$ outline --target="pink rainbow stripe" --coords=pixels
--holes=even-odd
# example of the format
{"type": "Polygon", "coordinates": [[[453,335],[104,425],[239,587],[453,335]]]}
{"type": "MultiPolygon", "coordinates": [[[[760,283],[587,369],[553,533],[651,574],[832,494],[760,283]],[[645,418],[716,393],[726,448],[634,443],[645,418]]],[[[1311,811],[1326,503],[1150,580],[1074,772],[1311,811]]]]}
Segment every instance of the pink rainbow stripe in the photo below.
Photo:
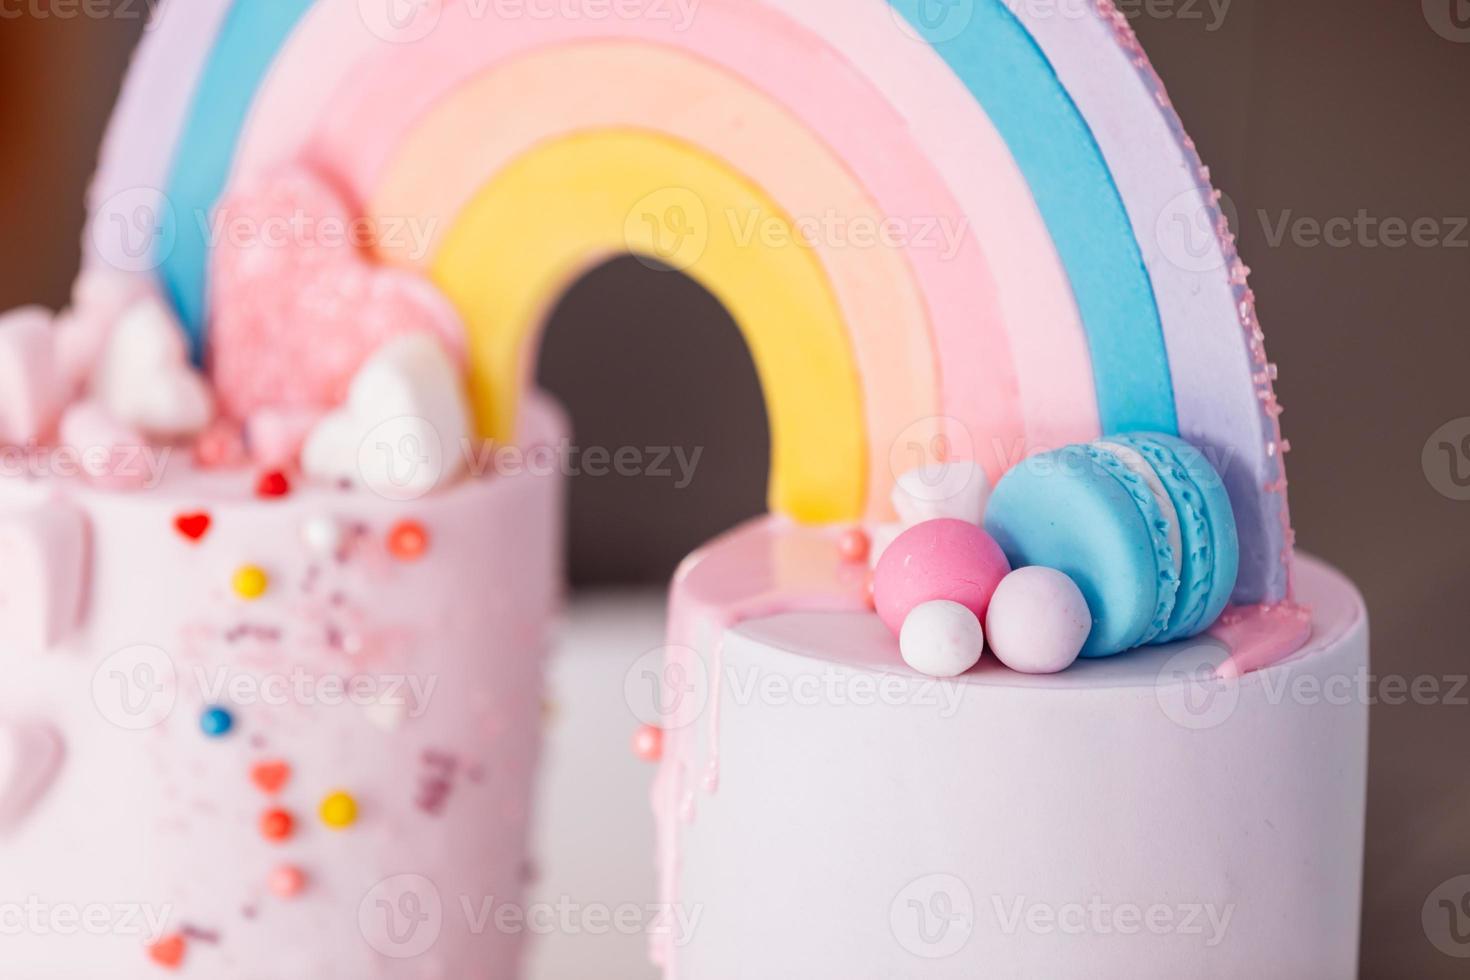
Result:
{"type": "MultiPolygon", "coordinates": [[[[897,64],[898,75],[924,64],[933,87],[922,92],[926,104],[946,90],[965,106],[970,125],[950,119],[946,138],[976,128],[990,135],[979,141],[990,155],[964,160],[968,187],[987,185],[1007,204],[1003,217],[962,207],[912,138],[913,127],[840,55],[815,36],[763,6],[710,0],[687,31],[638,20],[523,22],[513,31],[486,32],[466,6],[447,9],[433,34],[411,45],[393,45],[366,32],[349,0],[322,0],[294,35],[256,104],[237,164],[243,173],[304,152],[310,161],[330,168],[365,196],[414,121],[492,62],[551,43],[608,37],[673,42],[749,80],[781,101],[838,152],[887,214],[898,217],[965,216],[968,226],[958,259],[947,262],[916,256],[939,343],[941,370],[946,376],[944,410],[998,443],[975,448],[993,472],[1012,459],[1024,439],[1033,445],[1093,437],[1098,429],[1095,391],[1086,342],[1059,262],[1013,161],[981,110],[926,45],[910,46],[925,61],[897,64]],[[1003,302],[986,260],[1010,268],[1003,302]],[[338,72],[337,97],[321,97],[338,72]],[[302,145],[321,126],[316,142],[302,145]],[[990,244],[983,252],[976,235],[990,244]]],[[[892,53],[892,21],[884,19],[886,34],[871,39],[892,53]]],[[[951,168],[962,162],[949,152],[951,168]]]]}
{"type": "MultiPolygon", "coordinates": [[[[883,214],[836,158],[793,117],[734,77],[672,48],[631,42],[595,42],[542,49],[506,62],[461,88],[412,129],[366,204],[369,215],[443,215],[421,256],[405,254],[422,243],[403,241],[387,253],[397,263],[427,267],[457,215],[483,187],[485,179],[540,144],[586,130],[635,128],[664,133],[716,154],[758,184],[790,215],[799,218],[841,214],[851,227],[881,228],[883,214]],[[558,82],[583,72],[609,81],[595,90],[560,88],[558,82]],[[519,97],[530,90],[543,93],[533,102],[519,97]],[[778,159],[769,152],[773,145],[783,149],[778,159]]],[[[940,396],[928,314],[905,250],[829,242],[813,241],[850,328],[862,383],[870,446],[892,446],[913,420],[939,414],[940,396]]],[[[887,453],[869,453],[871,504],[878,519],[892,519],[888,496],[894,476],[887,453]]]]}

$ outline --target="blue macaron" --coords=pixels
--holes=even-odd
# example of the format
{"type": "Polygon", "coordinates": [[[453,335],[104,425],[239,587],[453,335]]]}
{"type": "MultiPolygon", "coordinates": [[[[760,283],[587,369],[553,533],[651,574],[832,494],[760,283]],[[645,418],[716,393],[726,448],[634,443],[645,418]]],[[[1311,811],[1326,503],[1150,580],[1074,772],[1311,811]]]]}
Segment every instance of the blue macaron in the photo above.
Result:
{"type": "Polygon", "coordinates": [[[1079,585],[1095,622],[1082,656],[1106,657],[1147,644],[1168,642],[1197,634],[1215,622],[1233,590],[1239,559],[1233,513],[1220,476],[1197,450],[1175,437],[1145,433],[1122,435],[1033,457],[1012,470],[998,483],[987,509],[986,526],[1014,566],[1041,565],[1064,571],[1079,585]]]}

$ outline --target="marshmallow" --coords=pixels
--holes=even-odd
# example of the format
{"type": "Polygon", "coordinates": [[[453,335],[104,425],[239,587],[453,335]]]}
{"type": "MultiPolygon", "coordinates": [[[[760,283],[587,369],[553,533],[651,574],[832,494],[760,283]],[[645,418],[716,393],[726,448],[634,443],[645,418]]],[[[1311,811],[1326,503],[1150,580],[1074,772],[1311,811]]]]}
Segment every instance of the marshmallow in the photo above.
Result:
{"type": "Polygon", "coordinates": [[[21,653],[35,654],[47,651],[71,634],[80,623],[86,567],[87,522],[81,511],[58,499],[18,510],[0,511],[0,654],[17,647],[21,653]]]}
{"type": "Polygon", "coordinates": [[[374,354],[351,381],[346,405],[323,418],[310,432],[302,452],[302,469],[311,477],[361,485],[388,499],[407,500],[419,498],[455,478],[465,465],[464,448],[470,436],[469,413],[458,368],[439,342],[427,334],[413,334],[390,342],[374,354]]]}
{"type": "Polygon", "coordinates": [[[51,313],[39,307],[26,307],[0,315],[0,444],[22,444],[41,440],[54,424],[61,402],[54,366],[51,313]]]}
{"type": "Polygon", "coordinates": [[[161,299],[149,295],[130,305],[113,327],[107,339],[93,379],[94,394],[113,420],[159,437],[172,438],[198,434],[214,419],[213,399],[206,381],[189,363],[186,342],[176,319],[161,299]]]}
{"type": "Polygon", "coordinates": [[[0,837],[16,830],[44,796],[60,768],[63,756],[63,746],[59,734],[47,724],[0,721],[0,837]]]}
{"type": "Polygon", "coordinates": [[[969,461],[952,461],[926,465],[909,471],[898,477],[890,498],[902,522],[909,526],[940,518],[951,518],[978,525],[982,522],[991,487],[984,471],[977,463],[969,461]]]}

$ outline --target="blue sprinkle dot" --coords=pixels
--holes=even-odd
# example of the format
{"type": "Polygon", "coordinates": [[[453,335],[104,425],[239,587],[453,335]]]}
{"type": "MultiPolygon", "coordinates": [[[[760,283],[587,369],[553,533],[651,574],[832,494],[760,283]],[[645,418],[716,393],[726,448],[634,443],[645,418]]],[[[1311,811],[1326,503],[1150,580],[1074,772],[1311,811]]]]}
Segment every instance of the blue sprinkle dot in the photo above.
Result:
{"type": "Polygon", "coordinates": [[[224,708],[215,706],[206,709],[201,716],[200,725],[203,732],[210,737],[221,737],[228,733],[233,726],[233,718],[230,712],[224,708]]]}

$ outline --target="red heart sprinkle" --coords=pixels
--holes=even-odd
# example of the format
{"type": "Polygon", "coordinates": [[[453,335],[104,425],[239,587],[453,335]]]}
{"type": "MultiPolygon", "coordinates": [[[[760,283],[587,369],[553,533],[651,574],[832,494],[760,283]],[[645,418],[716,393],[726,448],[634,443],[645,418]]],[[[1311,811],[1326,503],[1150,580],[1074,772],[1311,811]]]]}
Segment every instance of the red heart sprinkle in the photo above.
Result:
{"type": "Polygon", "coordinates": [[[262,791],[268,794],[275,794],[284,786],[289,779],[291,774],[290,766],[283,761],[273,760],[256,764],[251,770],[250,777],[253,783],[262,791]]]}
{"type": "Polygon", "coordinates": [[[186,950],[186,943],[182,936],[175,934],[163,938],[148,949],[149,955],[154,962],[171,969],[176,968],[181,964],[186,950]]]}
{"type": "Polygon", "coordinates": [[[177,531],[186,538],[192,541],[198,541],[202,539],[210,528],[212,522],[209,513],[202,513],[184,514],[177,516],[174,523],[177,531]]]}
{"type": "Polygon", "coordinates": [[[278,470],[271,470],[261,475],[257,484],[256,491],[258,496],[268,498],[283,497],[289,494],[291,487],[285,472],[278,470]]]}

